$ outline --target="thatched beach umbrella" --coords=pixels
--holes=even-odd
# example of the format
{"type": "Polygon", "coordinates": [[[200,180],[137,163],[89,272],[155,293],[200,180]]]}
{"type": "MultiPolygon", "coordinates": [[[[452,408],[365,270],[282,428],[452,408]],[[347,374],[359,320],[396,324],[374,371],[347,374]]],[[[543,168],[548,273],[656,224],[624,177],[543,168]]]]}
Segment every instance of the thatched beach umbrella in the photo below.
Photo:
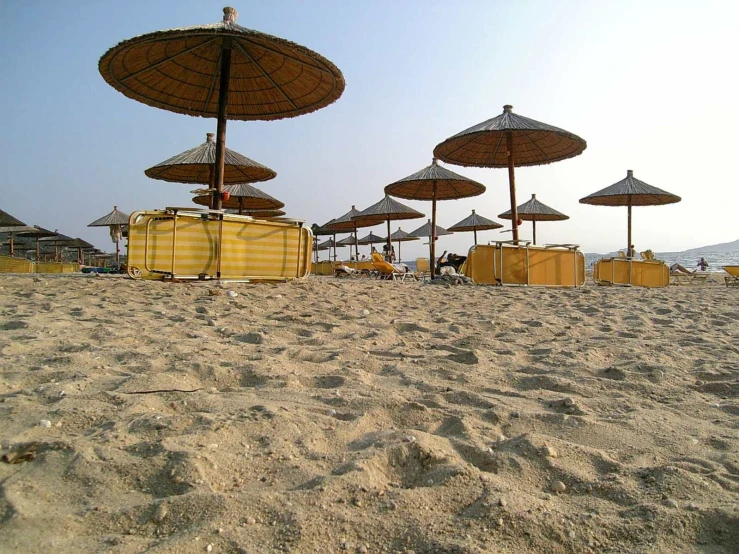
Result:
{"type": "Polygon", "coordinates": [[[411,236],[422,238],[427,237],[429,238],[429,253],[430,257],[429,261],[431,269],[435,266],[435,262],[434,258],[435,254],[435,247],[434,243],[435,239],[441,236],[454,234],[453,233],[437,225],[432,227],[432,221],[430,218],[425,224],[410,233],[411,236]],[[432,235],[432,228],[435,230],[432,235]]]}
{"type": "MultiPolygon", "coordinates": [[[[180,183],[208,184],[210,191],[208,195],[212,202],[215,176],[216,146],[213,133],[206,133],[206,142],[145,170],[145,174],[150,178],[180,183]]],[[[238,153],[226,148],[225,155],[223,181],[224,185],[243,183],[267,181],[276,177],[275,171],[238,153]]]]}
{"type": "Polygon", "coordinates": [[[225,212],[236,214],[250,216],[258,219],[262,219],[278,217],[285,216],[286,212],[280,209],[245,209],[239,214],[239,209],[230,209],[225,212]]]}
{"type": "Polygon", "coordinates": [[[399,229],[390,235],[391,241],[398,243],[398,254],[397,261],[400,262],[401,260],[401,242],[420,240],[419,237],[412,236],[404,231],[400,227],[399,229]]]}
{"type": "Polygon", "coordinates": [[[77,260],[80,265],[84,264],[83,254],[83,250],[96,248],[92,244],[80,238],[76,238],[73,242],[67,244],[67,248],[73,248],[77,250],[77,260]]]}
{"type": "Polygon", "coordinates": [[[341,96],[345,87],[343,75],[335,65],[320,55],[296,43],[236,25],[236,9],[226,6],[222,22],[150,33],[127,40],[108,50],[99,61],[99,70],[106,82],[125,95],[148,105],[187,115],[217,118],[214,209],[220,209],[224,178],[226,127],[227,119],[244,120],[273,120],[298,116],[312,112],[331,104],[341,96]]]}
{"type": "Polygon", "coordinates": [[[465,130],[447,139],[435,147],[433,154],[443,161],[457,165],[476,167],[508,167],[513,237],[513,241],[518,241],[518,220],[515,183],[515,166],[530,166],[547,164],[573,157],[582,153],[588,145],[585,140],[565,130],[512,113],[512,105],[504,105],[502,114],[465,130]]]}
{"type": "Polygon", "coordinates": [[[632,249],[632,206],[641,206],[662,205],[680,202],[681,197],[652,186],[633,177],[633,171],[628,169],[626,178],[608,187],[583,198],[579,202],[585,204],[608,206],[628,206],[628,220],[627,251],[629,256],[634,256],[632,249]]]}
{"type": "Polygon", "coordinates": [[[358,244],[363,245],[372,245],[381,243],[386,242],[386,238],[374,234],[374,233],[370,232],[370,233],[358,240],[358,244]]]}
{"type": "MultiPolygon", "coordinates": [[[[239,214],[243,214],[243,211],[248,209],[255,210],[274,210],[284,207],[284,203],[276,199],[264,192],[246,183],[227,185],[223,187],[224,197],[227,192],[228,199],[222,199],[222,208],[237,209],[239,214]]],[[[212,197],[210,194],[193,197],[193,202],[200,205],[210,206],[212,197]]]]}
{"type": "Polygon", "coordinates": [[[35,238],[35,244],[36,260],[38,261],[40,258],[40,239],[45,238],[53,237],[57,235],[57,231],[50,231],[39,226],[33,226],[33,230],[26,231],[16,234],[20,237],[24,237],[35,238]]]}
{"type": "MultiPolygon", "coordinates": [[[[26,224],[12,216],[6,212],[0,209],[0,228],[29,228],[26,224]]],[[[15,232],[11,229],[6,231],[4,229],[0,229],[0,232],[8,232],[10,233],[9,238],[10,255],[13,256],[14,252],[13,233],[15,232]]]]}
{"type": "Polygon", "coordinates": [[[0,227],[0,235],[4,235],[7,234],[8,241],[7,245],[9,248],[10,256],[14,255],[15,244],[14,236],[19,234],[25,231],[33,231],[34,227],[24,225],[22,226],[14,226],[0,227]]]}
{"type": "Polygon", "coordinates": [[[129,224],[129,214],[119,211],[115,205],[113,211],[98,219],[89,224],[88,227],[100,227],[105,226],[109,227],[110,236],[116,247],[116,262],[120,261],[120,254],[119,243],[123,236],[123,228],[129,224]]]}
{"type": "Polygon", "coordinates": [[[332,237],[323,242],[318,244],[319,251],[320,250],[328,249],[329,250],[333,249],[334,257],[334,261],[336,261],[336,250],[338,247],[342,247],[346,246],[335,241],[333,237],[332,237]]]}
{"type": "MultiPolygon", "coordinates": [[[[484,185],[460,175],[438,165],[436,158],[434,158],[431,165],[411,175],[385,187],[385,193],[401,198],[432,201],[432,225],[429,229],[436,228],[436,201],[441,200],[453,200],[481,195],[486,189],[484,185]]],[[[435,237],[431,237],[430,244],[430,271],[432,280],[435,274],[435,237]]]]}
{"type": "Polygon", "coordinates": [[[359,256],[357,232],[358,228],[372,227],[377,225],[382,222],[382,218],[374,220],[370,219],[356,220],[353,218],[361,213],[353,204],[351,210],[345,214],[326,223],[323,227],[324,228],[333,232],[353,232],[354,239],[355,253],[357,260],[359,256]]]}
{"type": "Polygon", "coordinates": [[[492,220],[483,217],[477,214],[473,208],[471,215],[454,225],[449,227],[449,231],[456,232],[467,232],[472,231],[474,234],[474,244],[477,245],[477,231],[498,229],[504,226],[492,220]]]}
{"type": "Polygon", "coordinates": [[[55,261],[60,261],[61,257],[60,252],[60,247],[73,246],[78,239],[59,233],[55,230],[55,235],[39,239],[40,243],[48,244],[54,247],[55,261]]]}
{"type": "MultiPolygon", "coordinates": [[[[560,221],[570,219],[568,216],[538,201],[535,194],[532,194],[532,198],[525,203],[517,207],[517,214],[519,219],[532,222],[533,230],[533,244],[536,245],[536,221],[560,221]]],[[[499,215],[500,218],[511,220],[513,216],[509,210],[499,215]]]]}
{"type": "Polygon", "coordinates": [[[391,249],[391,236],[390,222],[400,220],[415,219],[424,217],[424,214],[391,198],[386,194],[382,200],[359,213],[358,215],[353,217],[354,220],[360,220],[376,221],[379,219],[387,222],[387,242],[388,254],[391,249]]]}

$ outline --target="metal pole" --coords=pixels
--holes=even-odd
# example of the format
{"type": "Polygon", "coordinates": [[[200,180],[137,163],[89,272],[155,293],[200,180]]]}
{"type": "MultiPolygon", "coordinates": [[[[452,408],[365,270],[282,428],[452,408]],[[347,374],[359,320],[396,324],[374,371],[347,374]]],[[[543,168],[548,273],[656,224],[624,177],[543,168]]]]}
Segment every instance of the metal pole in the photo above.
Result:
{"type": "Polygon", "coordinates": [[[336,262],[337,256],[336,237],[336,233],[333,233],[333,245],[334,259],[334,263],[336,262]]]}
{"type": "Polygon", "coordinates": [[[230,37],[224,37],[222,45],[222,51],[220,73],[220,84],[218,104],[218,114],[216,140],[215,181],[215,190],[213,198],[213,209],[222,209],[222,194],[224,178],[225,152],[227,113],[231,66],[232,40],[230,37]]]}
{"type": "Polygon", "coordinates": [[[514,161],[514,150],[513,133],[510,131],[506,133],[508,156],[508,169],[511,207],[512,221],[512,229],[513,239],[516,245],[519,238],[518,229],[518,216],[516,200],[514,161]]]}
{"type": "Polygon", "coordinates": [[[477,245],[477,232],[476,228],[473,229],[474,239],[474,244],[477,245]]]}
{"type": "Polygon", "coordinates": [[[436,224],[436,207],[437,187],[437,183],[435,180],[433,183],[432,210],[432,215],[430,235],[430,274],[432,281],[435,276],[435,266],[436,262],[435,258],[436,224]]]}
{"type": "Polygon", "coordinates": [[[355,220],[354,224],[354,228],[355,256],[355,261],[359,263],[358,243],[357,228],[357,224],[355,220]]]}

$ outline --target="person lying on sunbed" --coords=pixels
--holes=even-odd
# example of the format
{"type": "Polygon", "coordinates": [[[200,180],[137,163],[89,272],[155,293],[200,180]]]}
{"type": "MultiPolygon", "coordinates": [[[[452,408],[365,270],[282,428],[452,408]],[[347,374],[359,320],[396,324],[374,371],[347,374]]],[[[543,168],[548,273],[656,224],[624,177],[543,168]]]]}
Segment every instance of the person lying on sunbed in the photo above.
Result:
{"type": "Polygon", "coordinates": [[[335,269],[335,275],[340,275],[342,274],[351,275],[355,274],[359,271],[355,269],[347,266],[341,262],[335,269]]]}
{"type": "Polygon", "coordinates": [[[670,265],[670,270],[671,274],[684,274],[691,275],[696,272],[694,271],[696,270],[692,271],[686,269],[685,267],[678,263],[677,263],[670,265]]]}

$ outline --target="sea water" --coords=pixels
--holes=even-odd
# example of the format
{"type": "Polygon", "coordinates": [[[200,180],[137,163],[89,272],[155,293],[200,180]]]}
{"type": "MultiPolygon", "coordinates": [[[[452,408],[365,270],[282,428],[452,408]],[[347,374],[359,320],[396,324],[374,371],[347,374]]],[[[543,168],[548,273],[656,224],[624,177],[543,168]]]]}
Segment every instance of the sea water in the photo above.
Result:
{"type": "MultiPolygon", "coordinates": [[[[723,251],[711,252],[710,251],[697,254],[682,252],[655,252],[655,259],[663,261],[669,265],[677,263],[689,270],[696,269],[698,262],[702,256],[709,264],[707,272],[723,272],[722,266],[727,265],[739,265],[739,252],[727,252],[723,251]]],[[[594,262],[605,256],[598,254],[586,254],[586,267],[590,268],[594,262]]],[[[612,256],[608,254],[606,257],[612,256]]]]}

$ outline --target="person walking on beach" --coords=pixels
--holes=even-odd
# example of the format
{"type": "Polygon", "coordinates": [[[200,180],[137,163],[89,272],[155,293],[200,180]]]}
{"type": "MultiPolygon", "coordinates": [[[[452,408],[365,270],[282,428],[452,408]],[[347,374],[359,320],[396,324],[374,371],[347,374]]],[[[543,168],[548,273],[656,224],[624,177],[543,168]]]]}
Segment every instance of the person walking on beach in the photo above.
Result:
{"type": "Polygon", "coordinates": [[[708,262],[702,257],[701,256],[700,260],[697,265],[700,269],[700,271],[705,272],[706,270],[709,266],[708,262]]]}

